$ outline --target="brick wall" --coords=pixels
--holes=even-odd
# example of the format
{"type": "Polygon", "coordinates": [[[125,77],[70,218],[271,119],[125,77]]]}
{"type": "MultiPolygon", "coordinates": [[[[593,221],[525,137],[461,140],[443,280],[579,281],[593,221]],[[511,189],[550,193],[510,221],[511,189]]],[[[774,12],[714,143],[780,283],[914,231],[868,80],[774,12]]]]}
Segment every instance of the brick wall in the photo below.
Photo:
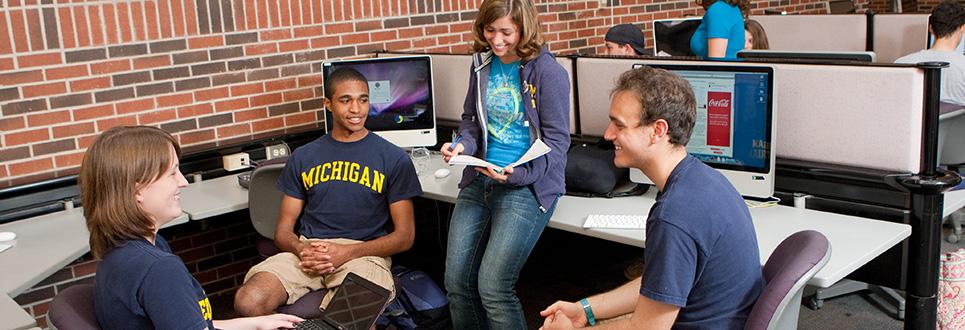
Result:
{"type": "MultiPolygon", "coordinates": [[[[330,59],[360,56],[375,50],[454,52],[467,52],[471,37],[468,31],[480,0],[164,0],[78,1],[56,0],[5,0],[0,15],[0,188],[75,174],[85,149],[97,134],[115,125],[155,125],[175,134],[184,146],[211,146],[216,141],[235,141],[273,134],[287,128],[317,125],[321,119],[320,62],[330,59]]],[[[537,1],[551,51],[563,53],[599,51],[606,28],[617,23],[635,23],[649,30],[651,20],[702,14],[693,1],[611,0],[602,7],[600,1],[537,1]]],[[[826,13],[827,3],[821,0],[753,1],[755,15],[771,8],[795,13],[826,13]]]]}
{"type": "MultiPolygon", "coordinates": [[[[244,275],[254,264],[262,260],[254,247],[254,240],[257,234],[251,224],[246,210],[227,214],[204,221],[191,221],[185,224],[161,230],[160,234],[167,239],[173,251],[184,261],[187,268],[203,287],[208,296],[213,298],[224,295],[233,295],[238,286],[242,285],[244,275]]],[[[93,284],[97,262],[88,254],[57,272],[14,299],[23,308],[34,317],[39,327],[48,328],[47,313],[51,300],[57,293],[74,284],[83,283],[93,284]]],[[[230,309],[230,306],[215,306],[216,311],[230,309]]],[[[218,301],[233,301],[229,298],[218,301]]]]}

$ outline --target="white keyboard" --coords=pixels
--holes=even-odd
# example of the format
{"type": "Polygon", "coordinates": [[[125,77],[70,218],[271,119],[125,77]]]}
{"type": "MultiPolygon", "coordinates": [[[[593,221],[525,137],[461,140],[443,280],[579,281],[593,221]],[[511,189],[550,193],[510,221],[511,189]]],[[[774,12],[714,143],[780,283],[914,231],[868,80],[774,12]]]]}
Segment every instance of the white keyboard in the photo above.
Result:
{"type": "Polygon", "coordinates": [[[635,215],[589,214],[583,226],[585,228],[597,228],[620,229],[645,229],[645,223],[648,216],[642,215],[635,215]]]}

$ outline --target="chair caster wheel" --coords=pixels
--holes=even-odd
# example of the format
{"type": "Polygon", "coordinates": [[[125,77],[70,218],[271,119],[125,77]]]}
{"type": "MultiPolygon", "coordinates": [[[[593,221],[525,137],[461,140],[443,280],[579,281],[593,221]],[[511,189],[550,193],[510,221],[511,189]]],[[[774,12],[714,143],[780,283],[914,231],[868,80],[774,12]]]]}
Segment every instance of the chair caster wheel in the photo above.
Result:
{"type": "Polygon", "coordinates": [[[812,296],[808,301],[806,305],[807,305],[807,307],[813,310],[818,310],[822,308],[823,304],[823,299],[819,299],[815,296],[812,296]]]}

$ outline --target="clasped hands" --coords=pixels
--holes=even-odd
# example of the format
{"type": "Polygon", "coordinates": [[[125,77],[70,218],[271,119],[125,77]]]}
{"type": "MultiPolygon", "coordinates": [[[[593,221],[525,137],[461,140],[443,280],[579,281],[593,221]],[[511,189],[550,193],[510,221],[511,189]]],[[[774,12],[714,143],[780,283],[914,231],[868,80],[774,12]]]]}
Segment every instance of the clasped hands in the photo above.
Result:
{"type": "Polygon", "coordinates": [[[331,242],[319,241],[310,241],[308,242],[302,242],[299,251],[298,256],[300,260],[299,266],[303,272],[310,275],[319,276],[332,273],[343,264],[352,259],[352,251],[350,245],[339,244],[331,242]]]}
{"type": "MultiPolygon", "coordinates": [[[[509,177],[513,172],[513,166],[507,166],[498,170],[491,167],[475,167],[474,169],[478,172],[500,183],[506,184],[509,177]]],[[[443,160],[448,163],[452,157],[459,155],[464,149],[463,144],[458,143],[453,146],[449,143],[445,143],[440,150],[443,156],[443,160]]]]}

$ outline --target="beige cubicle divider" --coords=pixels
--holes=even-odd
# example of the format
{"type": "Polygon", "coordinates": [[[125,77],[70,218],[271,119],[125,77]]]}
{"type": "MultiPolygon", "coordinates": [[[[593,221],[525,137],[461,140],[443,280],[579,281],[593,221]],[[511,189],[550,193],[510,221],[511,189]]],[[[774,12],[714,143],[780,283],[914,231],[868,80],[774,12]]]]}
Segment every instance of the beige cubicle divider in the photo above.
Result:
{"type": "Polygon", "coordinates": [[[646,59],[577,58],[577,69],[581,130],[584,134],[602,136],[608,122],[609,94],[618,75],[637,64],[739,65],[774,66],[775,151],[777,157],[900,172],[919,173],[924,84],[923,71],[913,67],[774,64],[646,59]]]}
{"type": "MultiPolygon", "coordinates": [[[[432,62],[433,80],[433,91],[435,98],[437,119],[460,122],[469,83],[469,74],[472,61],[472,56],[468,54],[429,54],[432,62]]],[[[569,133],[576,133],[575,113],[576,107],[571,87],[569,116],[570,120],[569,133]]],[[[557,57],[557,60],[567,73],[571,86],[573,85],[572,59],[565,57],[557,57]]],[[[390,57],[412,55],[419,55],[421,54],[398,53],[378,53],[379,57],[390,57]]]]}
{"type": "Polygon", "coordinates": [[[874,48],[878,62],[892,63],[899,57],[927,48],[928,30],[928,14],[875,14],[874,19],[874,48]]]}
{"type": "Polygon", "coordinates": [[[777,15],[751,16],[750,18],[760,22],[766,32],[771,50],[785,51],[866,51],[866,16],[858,14],[848,15],[777,15]]]}

